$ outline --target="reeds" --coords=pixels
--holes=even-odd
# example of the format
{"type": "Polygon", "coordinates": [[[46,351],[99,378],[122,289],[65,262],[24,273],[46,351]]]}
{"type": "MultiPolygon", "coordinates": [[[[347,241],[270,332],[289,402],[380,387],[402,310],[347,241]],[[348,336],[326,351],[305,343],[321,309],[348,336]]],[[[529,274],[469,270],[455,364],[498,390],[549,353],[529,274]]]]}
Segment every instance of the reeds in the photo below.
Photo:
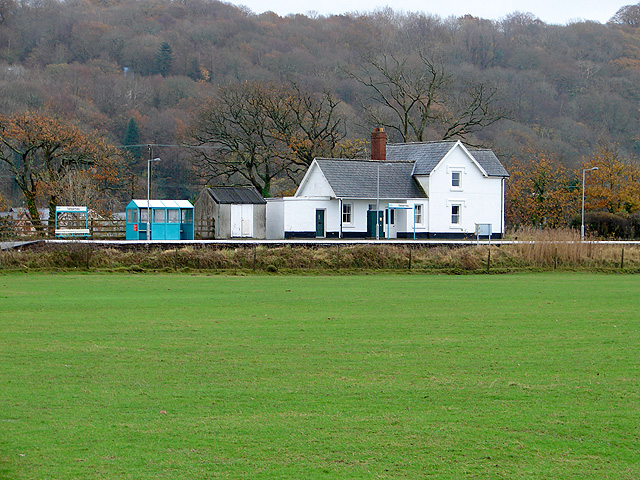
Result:
{"type": "Polygon", "coordinates": [[[470,244],[455,246],[415,244],[328,245],[316,246],[298,245],[270,246],[250,244],[240,247],[209,245],[165,248],[143,244],[134,248],[110,248],[89,243],[47,244],[16,250],[7,250],[0,253],[0,271],[28,270],[49,271],[77,271],[174,272],[194,271],[221,272],[339,273],[389,271],[420,273],[501,273],[523,271],[575,270],[640,272],[640,244],[624,244],[580,242],[573,232],[544,231],[534,237],[535,232],[513,235],[513,243],[500,245],[470,244]]]}

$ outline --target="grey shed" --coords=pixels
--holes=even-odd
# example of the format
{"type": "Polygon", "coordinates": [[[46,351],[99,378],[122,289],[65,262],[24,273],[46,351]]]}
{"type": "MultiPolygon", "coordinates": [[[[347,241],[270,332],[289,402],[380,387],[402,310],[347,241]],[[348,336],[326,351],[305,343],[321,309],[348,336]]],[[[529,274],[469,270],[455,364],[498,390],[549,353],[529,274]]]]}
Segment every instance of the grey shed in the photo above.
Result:
{"type": "Polygon", "coordinates": [[[254,187],[244,186],[213,186],[204,188],[198,195],[194,203],[196,238],[211,239],[249,238],[264,239],[266,235],[266,201],[254,187]]]}

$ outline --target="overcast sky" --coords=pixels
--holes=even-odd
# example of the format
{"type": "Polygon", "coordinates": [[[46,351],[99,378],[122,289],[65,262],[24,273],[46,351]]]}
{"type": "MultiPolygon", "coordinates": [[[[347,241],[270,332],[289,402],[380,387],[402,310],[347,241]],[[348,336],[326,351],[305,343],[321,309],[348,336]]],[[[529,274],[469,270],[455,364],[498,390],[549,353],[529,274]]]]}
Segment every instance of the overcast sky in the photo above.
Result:
{"type": "Polygon", "coordinates": [[[460,16],[468,13],[481,18],[498,20],[515,11],[531,12],[546,23],[561,24],[576,20],[590,20],[606,23],[622,6],[635,4],[637,0],[586,0],[571,2],[564,0],[494,0],[488,1],[472,0],[308,0],[231,0],[230,3],[246,6],[255,13],[271,11],[283,16],[293,13],[303,13],[315,12],[321,15],[340,14],[350,12],[368,12],[388,6],[397,11],[431,13],[445,18],[452,15],[460,16]]]}

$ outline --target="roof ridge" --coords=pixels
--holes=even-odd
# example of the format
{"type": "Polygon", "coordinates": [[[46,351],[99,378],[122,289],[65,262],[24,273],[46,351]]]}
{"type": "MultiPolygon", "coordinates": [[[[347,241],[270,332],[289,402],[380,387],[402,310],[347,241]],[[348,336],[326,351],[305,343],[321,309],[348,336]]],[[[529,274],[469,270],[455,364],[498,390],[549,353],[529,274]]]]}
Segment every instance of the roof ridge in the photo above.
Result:
{"type": "Polygon", "coordinates": [[[457,140],[433,140],[431,141],[422,141],[408,142],[390,143],[386,145],[388,146],[412,145],[440,144],[448,144],[457,143],[457,140]]]}

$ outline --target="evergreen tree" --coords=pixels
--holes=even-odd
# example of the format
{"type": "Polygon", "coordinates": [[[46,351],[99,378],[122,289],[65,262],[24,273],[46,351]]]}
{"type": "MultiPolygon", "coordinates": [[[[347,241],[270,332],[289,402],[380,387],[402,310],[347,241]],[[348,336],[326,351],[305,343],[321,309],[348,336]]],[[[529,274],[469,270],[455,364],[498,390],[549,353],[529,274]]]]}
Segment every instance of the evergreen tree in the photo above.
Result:
{"type": "Polygon", "coordinates": [[[167,75],[171,69],[173,52],[171,45],[167,41],[162,42],[156,55],[156,64],[157,70],[163,77],[167,75]]]}
{"type": "Polygon", "coordinates": [[[140,136],[139,127],[137,121],[132,117],[129,121],[125,135],[123,141],[123,145],[125,148],[135,160],[139,160],[142,155],[142,148],[140,145],[140,136]]]}

